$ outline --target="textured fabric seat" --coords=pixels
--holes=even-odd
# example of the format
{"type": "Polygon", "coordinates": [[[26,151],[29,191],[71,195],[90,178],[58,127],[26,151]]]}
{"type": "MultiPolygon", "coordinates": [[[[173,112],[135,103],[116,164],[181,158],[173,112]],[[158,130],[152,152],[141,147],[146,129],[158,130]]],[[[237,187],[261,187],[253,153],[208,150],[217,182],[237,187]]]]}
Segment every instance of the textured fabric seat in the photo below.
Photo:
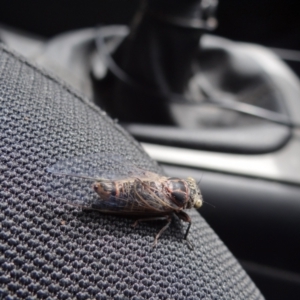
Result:
{"type": "Polygon", "coordinates": [[[160,239],[157,248],[153,249],[152,244],[155,235],[161,227],[161,223],[144,223],[135,228],[131,227],[133,219],[102,214],[98,212],[85,212],[69,205],[65,205],[58,199],[54,199],[47,193],[45,188],[52,176],[45,171],[47,167],[62,159],[95,152],[111,152],[123,154],[132,159],[138,166],[154,171],[160,171],[158,165],[149,158],[135,140],[102,111],[91,104],[63,83],[44,72],[1,45],[0,52],[0,233],[0,299],[7,299],[169,299],[262,299],[263,297],[233,256],[195,209],[190,212],[193,221],[190,237],[196,247],[192,252],[182,240],[186,224],[182,224],[175,217],[171,226],[160,239]]]}

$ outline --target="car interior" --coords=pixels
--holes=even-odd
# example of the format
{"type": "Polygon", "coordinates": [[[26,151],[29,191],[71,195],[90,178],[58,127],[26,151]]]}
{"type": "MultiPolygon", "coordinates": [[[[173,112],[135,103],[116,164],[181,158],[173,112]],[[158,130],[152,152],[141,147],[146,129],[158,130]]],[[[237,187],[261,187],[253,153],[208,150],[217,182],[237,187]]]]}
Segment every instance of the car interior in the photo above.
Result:
{"type": "MultiPolygon", "coordinates": [[[[204,200],[203,206],[193,214],[201,215],[234,256],[258,289],[254,288],[248,293],[227,299],[300,299],[300,261],[298,257],[300,246],[299,232],[300,228],[300,46],[299,32],[300,24],[295,1],[281,1],[195,0],[99,1],[47,2],[27,1],[4,1],[0,13],[0,42],[38,68],[61,81],[66,90],[75,91],[70,94],[83,98],[85,105],[93,110],[101,108],[117,128],[116,132],[108,129],[104,132],[109,135],[116,134],[116,138],[104,139],[108,145],[129,142],[137,149],[141,146],[146,153],[160,165],[162,172],[170,177],[181,178],[193,177],[199,184],[204,200]],[[119,138],[117,134],[124,134],[128,141],[119,138]]],[[[159,167],[144,160],[138,150],[134,150],[130,158],[157,172],[159,167]]],[[[93,135],[102,140],[96,125],[92,133],[83,133],[81,137],[71,137],[74,126],[64,134],[71,140],[86,139],[93,135]]],[[[119,299],[152,299],[150,294],[129,293],[119,299]]],[[[201,299],[204,294],[183,294],[181,299],[201,299]]],[[[157,299],[178,299],[169,292],[169,296],[157,294],[157,299]]],[[[221,295],[206,294],[207,299],[226,299],[221,295]]],[[[73,144],[83,153],[85,141],[73,144]]],[[[117,299],[113,292],[99,299],[117,299]]],[[[81,119],[92,126],[93,116],[86,118],[81,119]]],[[[94,141],[86,143],[104,152],[94,141]]],[[[73,122],[66,114],[61,123],[73,122]]],[[[52,297],[69,298],[70,294],[57,296],[54,291],[52,297]]],[[[152,238],[158,225],[147,237],[147,242],[152,238]]],[[[76,109],[70,108],[71,114],[80,116],[76,109]]],[[[26,298],[29,294],[24,293],[13,297],[26,298]]],[[[37,298],[51,297],[47,294],[37,294],[37,298]]],[[[199,239],[205,239],[205,233],[199,233],[199,239]]],[[[64,145],[65,149],[65,153],[73,147],[64,145]]],[[[3,287],[7,285],[5,279],[1,279],[3,287]]],[[[119,223],[121,233],[125,224],[119,223]]],[[[72,223],[71,214],[67,221],[72,223]]],[[[55,106],[49,102],[49,109],[55,106]]],[[[148,227],[142,227],[147,233],[148,227]]]]}

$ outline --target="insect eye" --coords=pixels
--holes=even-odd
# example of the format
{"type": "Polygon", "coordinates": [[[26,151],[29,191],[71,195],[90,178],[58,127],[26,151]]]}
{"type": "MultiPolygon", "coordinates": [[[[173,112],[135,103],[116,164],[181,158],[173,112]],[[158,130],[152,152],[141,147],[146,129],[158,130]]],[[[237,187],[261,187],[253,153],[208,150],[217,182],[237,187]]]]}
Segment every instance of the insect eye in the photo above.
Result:
{"type": "Polygon", "coordinates": [[[186,200],[186,195],[184,193],[176,191],[175,191],[171,193],[173,199],[177,204],[181,205],[185,204],[186,200]]]}

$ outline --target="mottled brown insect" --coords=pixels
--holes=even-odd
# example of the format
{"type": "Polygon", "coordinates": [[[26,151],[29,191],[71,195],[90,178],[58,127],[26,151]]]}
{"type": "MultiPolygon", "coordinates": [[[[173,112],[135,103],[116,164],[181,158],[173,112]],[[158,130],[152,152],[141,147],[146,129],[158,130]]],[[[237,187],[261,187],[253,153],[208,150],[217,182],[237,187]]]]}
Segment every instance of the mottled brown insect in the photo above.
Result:
{"type": "Polygon", "coordinates": [[[124,158],[116,155],[93,154],[59,162],[47,170],[50,172],[59,176],[67,177],[67,180],[62,182],[58,180],[51,182],[52,189],[59,193],[53,196],[63,196],[69,202],[85,209],[89,209],[98,210],[104,213],[117,214],[140,217],[132,226],[137,226],[139,222],[155,220],[166,220],[167,224],[159,231],[154,240],[153,246],[156,246],[158,239],[165,230],[169,227],[174,213],[182,220],[189,223],[184,237],[186,240],[191,226],[191,217],[183,210],[193,208],[200,208],[203,202],[201,193],[196,181],[192,178],[183,179],[166,177],[137,167],[124,158]],[[93,181],[92,188],[88,192],[85,188],[87,185],[81,181],[93,181]]]}

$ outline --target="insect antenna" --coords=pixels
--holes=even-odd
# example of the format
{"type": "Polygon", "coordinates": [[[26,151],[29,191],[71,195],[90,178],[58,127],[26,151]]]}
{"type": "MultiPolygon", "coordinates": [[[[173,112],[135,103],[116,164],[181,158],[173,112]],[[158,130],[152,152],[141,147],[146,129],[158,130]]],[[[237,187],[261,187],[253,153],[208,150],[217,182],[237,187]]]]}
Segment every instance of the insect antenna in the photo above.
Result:
{"type": "MultiPolygon", "coordinates": [[[[202,199],[202,202],[207,204],[214,208],[216,208],[216,206],[210,203],[205,201],[202,199]]],[[[197,184],[199,187],[200,189],[200,184],[203,178],[203,175],[205,174],[202,174],[200,179],[197,183],[197,184]]]]}
{"type": "Polygon", "coordinates": [[[200,184],[202,180],[203,176],[203,174],[202,174],[200,179],[197,183],[197,184],[200,188],[200,184]]]}
{"type": "Polygon", "coordinates": [[[206,204],[212,206],[210,207],[216,208],[216,206],[210,203],[205,201],[202,199],[202,202],[206,204]]]}

